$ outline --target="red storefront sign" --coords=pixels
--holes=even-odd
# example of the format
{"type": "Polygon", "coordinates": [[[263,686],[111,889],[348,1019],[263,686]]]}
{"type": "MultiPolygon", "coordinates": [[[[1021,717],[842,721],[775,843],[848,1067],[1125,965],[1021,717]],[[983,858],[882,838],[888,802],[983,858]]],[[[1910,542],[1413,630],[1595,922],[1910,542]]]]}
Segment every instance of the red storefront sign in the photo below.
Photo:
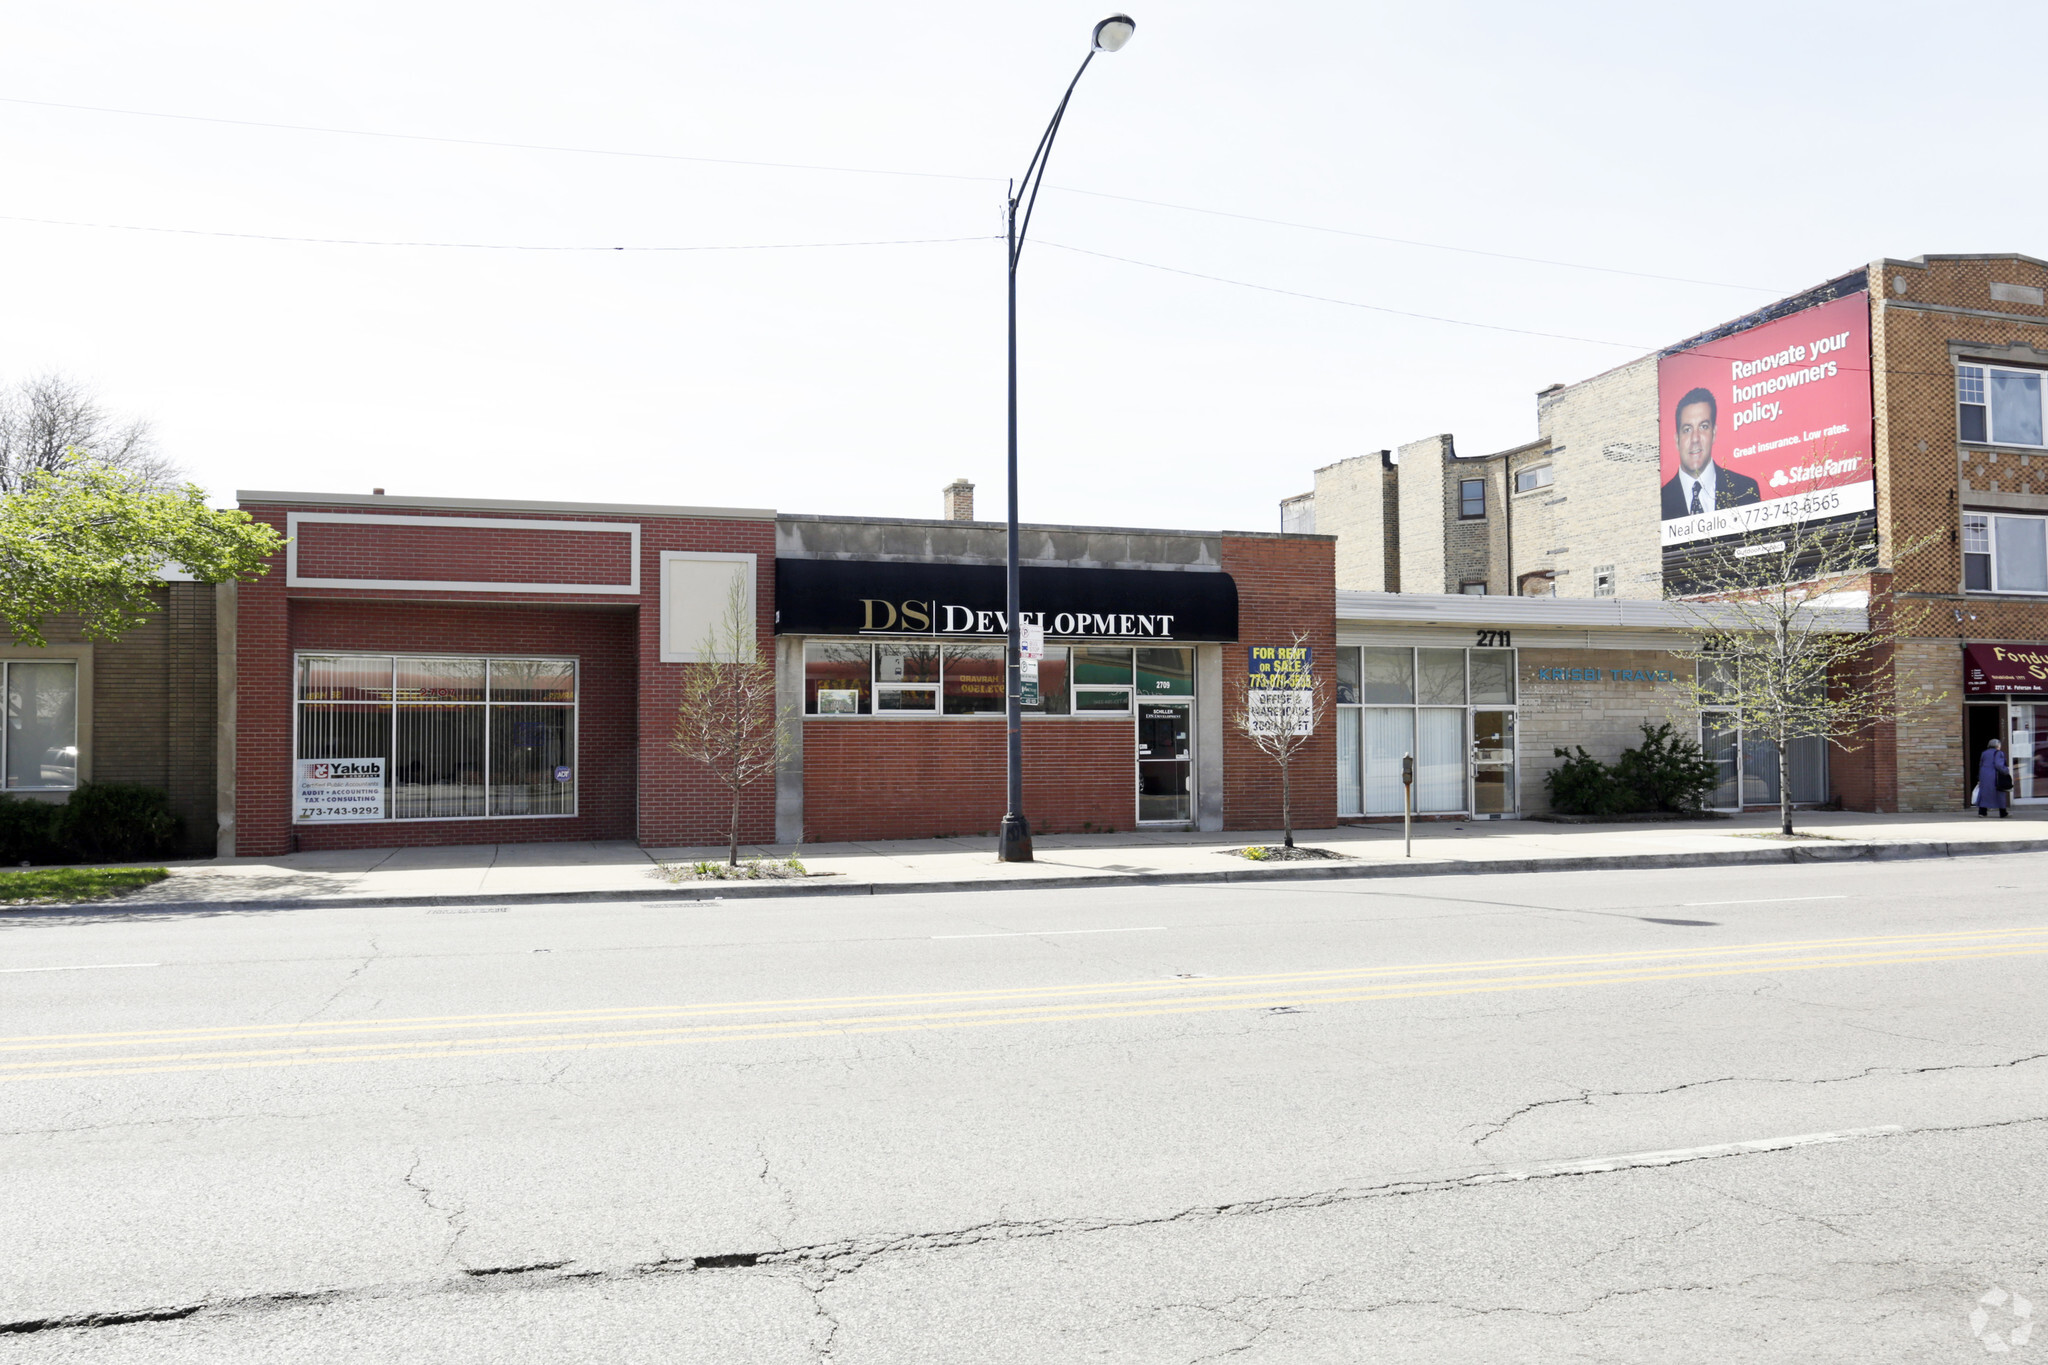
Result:
{"type": "Polygon", "coordinates": [[[1965,694],[2003,693],[2048,693],[2048,647],[1981,644],[1965,645],[1965,694]]]}

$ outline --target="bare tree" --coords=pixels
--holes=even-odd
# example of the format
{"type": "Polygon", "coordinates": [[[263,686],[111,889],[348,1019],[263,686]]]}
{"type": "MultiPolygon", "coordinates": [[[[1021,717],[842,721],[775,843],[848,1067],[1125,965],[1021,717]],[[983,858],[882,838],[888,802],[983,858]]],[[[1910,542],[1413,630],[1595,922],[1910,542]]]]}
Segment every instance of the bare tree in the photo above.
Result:
{"type": "MultiPolygon", "coordinates": [[[[1248,672],[1235,678],[1228,718],[1231,726],[1250,741],[1256,749],[1274,762],[1280,777],[1284,848],[1293,849],[1294,843],[1291,810],[1291,764],[1328,718],[1329,686],[1323,675],[1308,669],[1287,680],[1300,685],[1287,688],[1255,688],[1248,672]]],[[[1292,648],[1303,652],[1292,657],[1307,658],[1307,634],[1298,632],[1292,636],[1292,648]]]]}
{"type": "Polygon", "coordinates": [[[0,494],[19,494],[37,474],[58,470],[77,452],[84,452],[104,467],[137,477],[141,485],[154,490],[168,490],[178,483],[179,470],[157,449],[148,422],[137,419],[124,423],[109,413],[87,387],[61,374],[54,373],[23,379],[0,393],[0,494]]]}
{"type": "MultiPolygon", "coordinates": [[[[1690,556],[1687,571],[1693,596],[1677,601],[1698,635],[1698,647],[1674,652],[1695,664],[1690,701],[1703,711],[1735,711],[1743,734],[1768,739],[1776,748],[1781,835],[1793,834],[1790,748],[1793,740],[1819,739],[1847,752],[1859,749],[1879,722],[1908,720],[1944,703],[1947,694],[1900,688],[1892,661],[1896,645],[1919,632],[1920,612],[1872,590],[1874,545],[1844,529],[1800,523],[1751,534],[1690,556]],[[1854,619],[1859,594],[1866,606],[1867,625],[1854,619]]],[[[1891,546],[1893,560],[1909,557],[1928,542],[1891,546]]]]}
{"type": "Polygon", "coordinates": [[[702,662],[686,666],[672,749],[704,766],[729,795],[729,866],[737,866],[743,794],[756,783],[772,775],[791,749],[792,735],[777,708],[775,666],[756,638],[746,575],[735,575],[723,614],[710,626],[700,647],[702,662]]]}

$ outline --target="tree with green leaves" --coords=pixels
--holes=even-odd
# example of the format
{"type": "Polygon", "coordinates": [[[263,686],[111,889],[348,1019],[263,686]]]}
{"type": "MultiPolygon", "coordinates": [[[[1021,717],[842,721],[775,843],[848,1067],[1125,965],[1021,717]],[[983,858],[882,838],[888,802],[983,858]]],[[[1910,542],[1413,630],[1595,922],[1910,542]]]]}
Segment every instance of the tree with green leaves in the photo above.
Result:
{"type": "MultiPolygon", "coordinates": [[[[1879,723],[1908,720],[1945,703],[1947,694],[1900,688],[1891,660],[1896,645],[1916,634],[1918,611],[1871,587],[1876,556],[1873,542],[1844,528],[1800,523],[1774,528],[1693,553],[1687,565],[1689,596],[1676,602],[1698,637],[1696,647],[1676,652],[1696,665],[1691,679],[1680,678],[1699,710],[1736,713],[1744,736],[1768,740],[1776,750],[1781,835],[1793,834],[1790,747],[1795,740],[1818,739],[1847,752],[1861,747],[1879,723]]],[[[1912,555],[1924,542],[1890,547],[1894,560],[1912,555]]]]}
{"type": "Polygon", "coordinates": [[[75,447],[57,464],[16,470],[17,478],[0,496],[0,619],[16,644],[45,645],[44,628],[53,616],[73,614],[88,637],[108,641],[144,622],[156,609],[151,594],[167,566],[182,569],[200,581],[216,583],[257,577],[283,542],[274,530],[238,510],[210,508],[198,486],[164,487],[155,468],[108,461],[75,447]]]}
{"type": "Polygon", "coordinates": [[[735,573],[724,610],[708,629],[699,649],[700,661],[685,666],[672,749],[702,765],[726,793],[729,801],[728,866],[738,867],[743,794],[758,782],[771,776],[793,747],[793,734],[778,710],[775,665],[757,640],[746,575],[735,573]]]}

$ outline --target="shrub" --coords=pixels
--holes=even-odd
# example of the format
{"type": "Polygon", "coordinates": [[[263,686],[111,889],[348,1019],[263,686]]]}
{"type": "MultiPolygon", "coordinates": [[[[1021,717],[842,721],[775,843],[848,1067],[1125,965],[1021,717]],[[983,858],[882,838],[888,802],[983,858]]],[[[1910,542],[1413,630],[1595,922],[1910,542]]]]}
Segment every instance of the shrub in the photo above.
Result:
{"type": "Polygon", "coordinates": [[[0,796],[0,865],[13,866],[24,862],[45,863],[68,861],[65,851],[58,844],[57,823],[63,807],[51,803],[21,798],[0,796]]]}
{"type": "Polygon", "coordinates": [[[1681,812],[1696,811],[1702,807],[1718,782],[1718,768],[1697,742],[1679,736],[1669,722],[1654,726],[1642,724],[1643,742],[1637,747],[1625,750],[1613,768],[1614,780],[1632,794],[1635,803],[1632,809],[1681,812]]]}
{"type": "Polygon", "coordinates": [[[1571,750],[1556,748],[1553,755],[1565,761],[1545,776],[1545,786],[1553,809],[1565,814],[1592,815],[1624,813],[1636,808],[1634,792],[1617,781],[1614,769],[1591,756],[1581,745],[1571,750]]]}
{"type": "Polygon", "coordinates": [[[159,789],[135,784],[113,783],[87,783],[76,789],[67,805],[56,808],[56,839],[81,858],[91,861],[134,861],[165,856],[175,851],[182,840],[182,822],[170,809],[167,794],[159,789]]]}

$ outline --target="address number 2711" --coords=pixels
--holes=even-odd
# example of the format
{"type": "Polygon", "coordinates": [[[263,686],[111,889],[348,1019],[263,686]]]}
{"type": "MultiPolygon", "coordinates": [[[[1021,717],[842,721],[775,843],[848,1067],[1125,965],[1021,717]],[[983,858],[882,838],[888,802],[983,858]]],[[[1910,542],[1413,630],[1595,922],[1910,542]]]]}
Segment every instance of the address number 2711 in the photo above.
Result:
{"type": "Polygon", "coordinates": [[[1477,632],[1477,648],[1511,648],[1511,632],[1506,630],[1481,630],[1477,632]]]}

